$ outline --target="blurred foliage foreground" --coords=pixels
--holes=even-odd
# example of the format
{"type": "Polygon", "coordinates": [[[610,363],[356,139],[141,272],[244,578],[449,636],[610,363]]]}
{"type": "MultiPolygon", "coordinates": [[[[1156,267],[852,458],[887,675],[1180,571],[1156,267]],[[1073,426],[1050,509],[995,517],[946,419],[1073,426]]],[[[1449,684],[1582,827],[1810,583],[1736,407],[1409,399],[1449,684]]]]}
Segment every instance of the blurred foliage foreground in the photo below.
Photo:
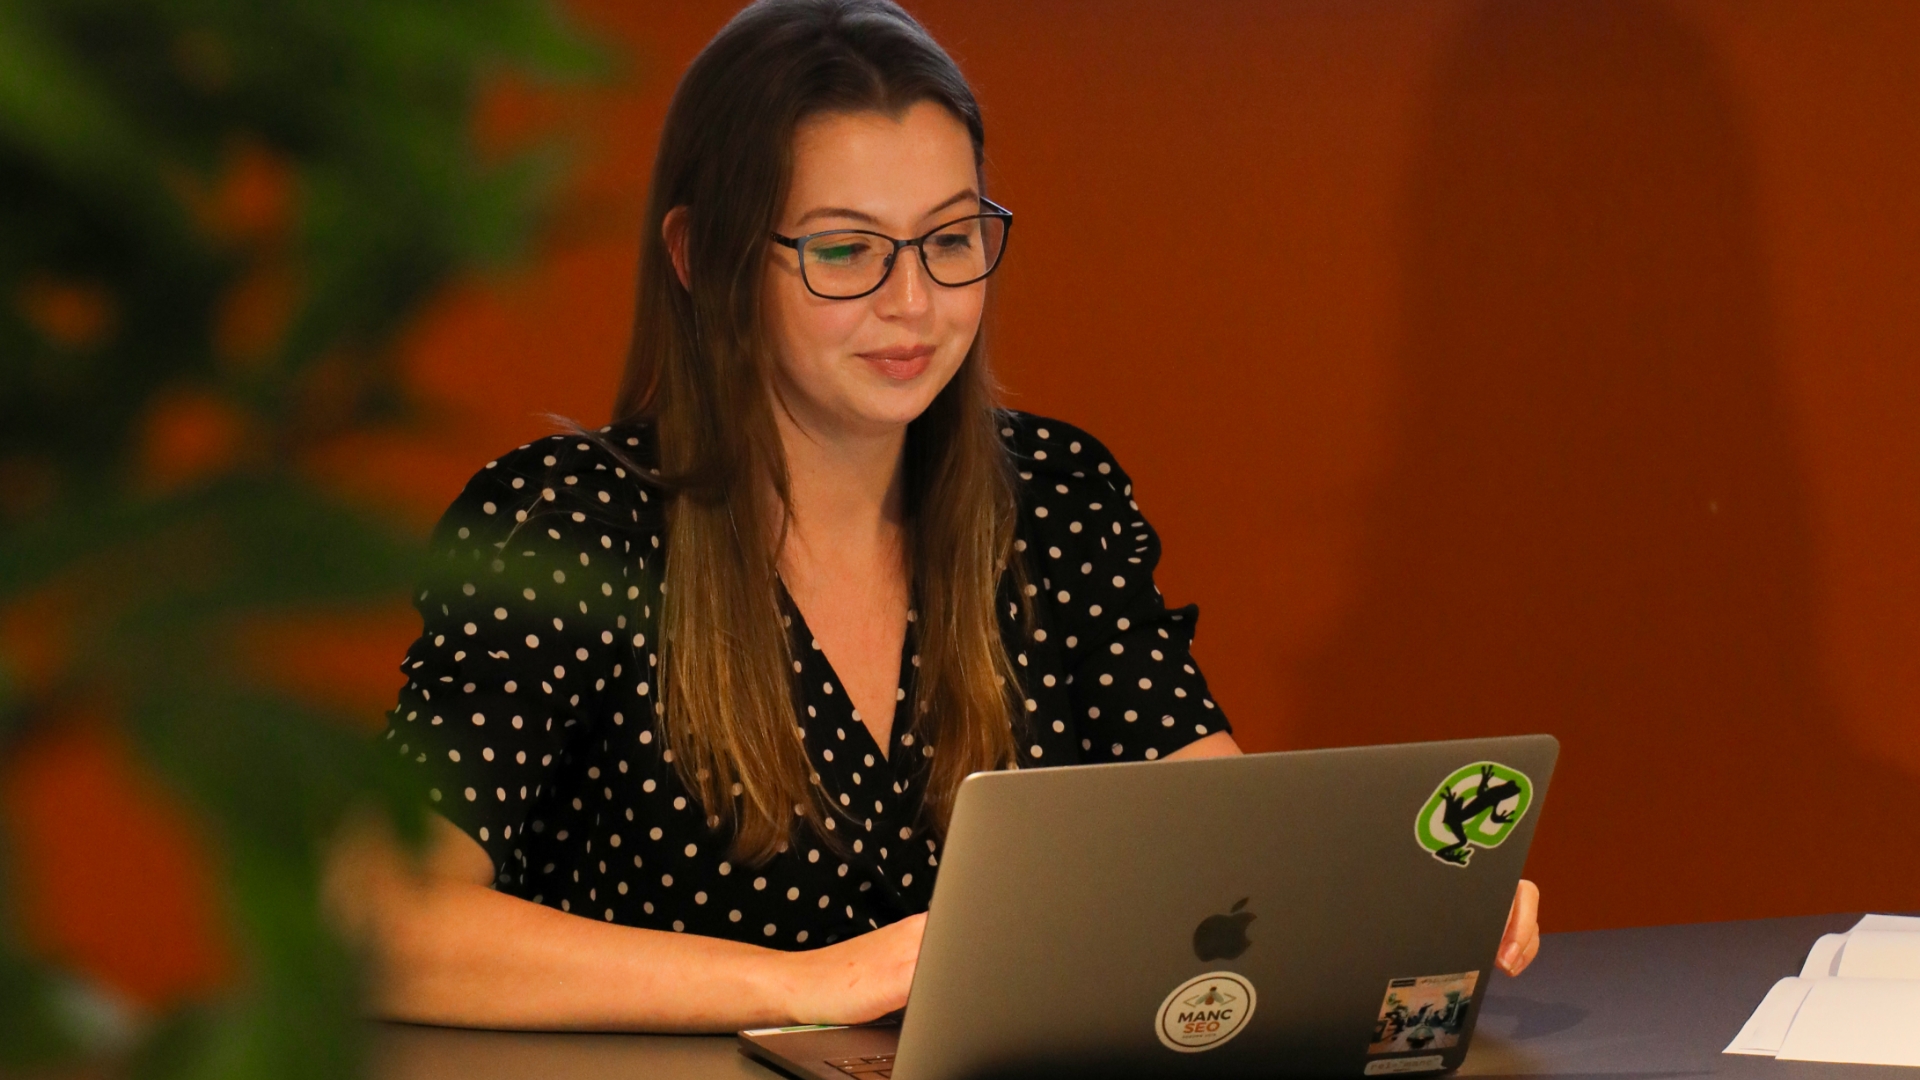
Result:
{"type": "MultiPolygon", "coordinates": [[[[365,723],[293,699],[237,659],[247,628],[263,619],[404,595],[417,542],[304,478],[302,459],[331,438],[403,417],[405,403],[391,357],[394,338],[455,274],[511,257],[533,233],[557,190],[558,153],[551,144],[490,151],[475,134],[475,106],[495,87],[593,75],[602,58],[540,0],[0,0],[0,611],[37,610],[28,634],[0,642],[0,775],[29,740],[77,715],[104,717],[195,812],[217,857],[239,973],[217,999],[167,1007],[102,1038],[75,980],[23,939],[16,910],[0,910],[0,1072],[68,1067],[140,1076],[345,1077],[360,1071],[357,964],[328,933],[317,907],[319,854],[347,811],[384,804],[408,835],[411,801],[372,750],[365,723]],[[226,435],[229,451],[184,472],[154,448],[183,401],[226,435]]],[[[13,897],[0,856],[0,909],[13,897]]]]}

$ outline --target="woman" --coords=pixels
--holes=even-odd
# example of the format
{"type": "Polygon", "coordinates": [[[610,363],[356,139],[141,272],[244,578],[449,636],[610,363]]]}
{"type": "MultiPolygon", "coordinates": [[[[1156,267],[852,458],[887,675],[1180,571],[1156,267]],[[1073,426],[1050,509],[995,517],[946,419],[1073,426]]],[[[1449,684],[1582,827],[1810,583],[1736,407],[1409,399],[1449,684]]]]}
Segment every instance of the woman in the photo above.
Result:
{"type": "MultiPolygon", "coordinates": [[[[972,770],[1239,753],[1189,654],[1195,609],[1166,610],[1151,579],[1159,542],[1134,505],[1127,476],[1095,438],[1061,422],[997,410],[978,334],[988,278],[1004,250],[1012,219],[981,192],[982,124],[961,73],[916,23],[886,0],[763,0],[725,27],[682,78],[665,125],[653,180],[633,351],[610,427],[536,441],[486,464],[448,512],[433,538],[439,569],[416,598],[424,623],[385,742],[421,772],[437,814],[429,857],[415,870],[386,844],[364,844],[339,862],[332,895],[381,956],[380,1009],[397,1019],[477,1026],[721,1031],[772,1023],[864,1021],[904,1005],[956,786],[972,770]]],[[[1537,948],[1532,886],[1523,885],[1500,957],[1516,972],[1537,948]]]]}

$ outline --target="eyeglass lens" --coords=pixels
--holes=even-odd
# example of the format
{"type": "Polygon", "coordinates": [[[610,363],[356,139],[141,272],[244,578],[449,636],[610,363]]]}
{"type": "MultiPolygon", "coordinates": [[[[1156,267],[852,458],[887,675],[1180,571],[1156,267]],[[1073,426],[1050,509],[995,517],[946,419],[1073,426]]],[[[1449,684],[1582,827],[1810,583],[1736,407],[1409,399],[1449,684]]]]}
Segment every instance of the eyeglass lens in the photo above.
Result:
{"type": "MultiPolygon", "coordinates": [[[[853,298],[873,291],[886,276],[893,244],[871,232],[845,231],[820,234],[808,240],[802,253],[802,268],[808,288],[821,296],[831,298],[853,298]]],[[[986,276],[997,263],[1007,231],[1004,219],[994,216],[977,216],[956,221],[929,235],[920,247],[928,275],[937,283],[951,287],[968,284],[986,276]]]]}

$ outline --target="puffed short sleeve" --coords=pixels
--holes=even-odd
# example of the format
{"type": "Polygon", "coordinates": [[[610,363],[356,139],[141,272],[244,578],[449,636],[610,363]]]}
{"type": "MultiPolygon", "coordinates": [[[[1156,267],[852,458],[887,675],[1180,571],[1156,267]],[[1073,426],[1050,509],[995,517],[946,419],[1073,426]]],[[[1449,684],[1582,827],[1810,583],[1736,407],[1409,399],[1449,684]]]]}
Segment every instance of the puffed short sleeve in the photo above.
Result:
{"type": "Polygon", "coordinates": [[[1086,761],[1142,760],[1163,757],[1209,734],[1232,731],[1229,722],[1214,702],[1192,653],[1198,606],[1167,609],[1153,576],[1160,554],[1159,536],[1135,502],[1132,481],[1103,445],[1086,432],[1057,421],[1020,416],[1015,441],[1024,480],[1023,530],[1056,570],[1041,601],[1050,607],[1057,630],[1067,641],[1068,689],[1075,725],[1087,744],[1086,761]]]}
{"type": "Polygon", "coordinates": [[[628,624],[640,609],[640,562],[612,521],[605,492],[613,480],[584,442],[557,438],[536,442],[489,464],[470,481],[433,531],[427,572],[413,599],[423,627],[401,664],[406,681],[383,738],[392,751],[416,767],[432,808],[481,842],[503,880],[522,857],[520,840],[578,744],[595,724],[627,722],[622,707],[643,724],[648,697],[633,697],[633,650],[647,628],[628,624]],[[627,689],[625,705],[610,702],[614,685],[627,689]]]}

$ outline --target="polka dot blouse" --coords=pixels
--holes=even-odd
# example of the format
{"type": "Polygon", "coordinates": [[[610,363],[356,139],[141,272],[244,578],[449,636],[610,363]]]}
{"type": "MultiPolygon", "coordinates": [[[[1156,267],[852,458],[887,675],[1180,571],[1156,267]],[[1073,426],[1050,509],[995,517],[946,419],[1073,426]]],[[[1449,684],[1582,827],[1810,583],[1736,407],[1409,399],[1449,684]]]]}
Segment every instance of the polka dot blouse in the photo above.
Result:
{"type": "MultiPolygon", "coordinates": [[[[904,703],[883,756],[790,599],[783,597],[794,657],[797,716],[814,768],[841,809],[836,846],[802,833],[761,866],[731,860],[728,842],[681,783],[653,722],[658,702],[658,614],[665,535],[662,497],[630,473],[654,460],[646,429],[616,426],[588,438],[566,434],[531,443],[488,463],[468,484],[432,535],[432,566],[415,599],[425,627],[402,663],[407,682],[384,735],[385,745],[418,770],[432,807],[480,842],[495,866],[499,890],[565,911],[627,925],[738,939],[788,949],[830,944],[927,909],[940,860],[941,844],[918,818],[929,747],[919,743],[904,703]]],[[[1006,412],[1001,432],[1020,470],[1018,551],[1028,562],[1032,628],[1003,605],[1003,640],[1022,677],[1021,766],[1156,759],[1210,733],[1230,730],[1189,653],[1197,609],[1167,610],[1152,579],[1159,541],[1134,502],[1130,480],[1097,440],[1066,423],[1006,412]]],[[[911,621],[896,700],[908,700],[916,661],[911,621]]]]}

